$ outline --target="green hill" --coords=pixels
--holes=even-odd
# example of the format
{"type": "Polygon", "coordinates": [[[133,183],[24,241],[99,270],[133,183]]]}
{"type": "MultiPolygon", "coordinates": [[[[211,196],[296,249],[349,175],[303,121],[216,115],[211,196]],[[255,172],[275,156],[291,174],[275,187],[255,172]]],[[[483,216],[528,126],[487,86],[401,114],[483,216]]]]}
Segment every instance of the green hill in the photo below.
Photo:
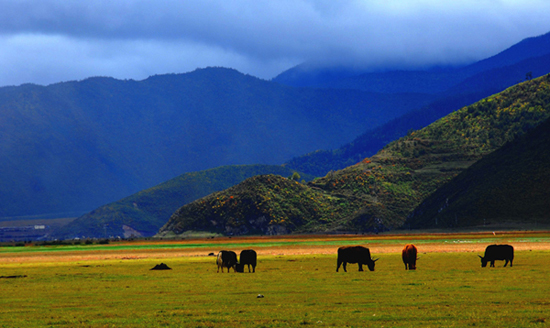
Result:
{"type": "MultiPolygon", "coordinates": [[[[77,237],[90,237],[101,238],[107,236],[153,236],[163,224],[167,222],[173,212],[183,205],[214,192],[226,189],[241,182],[246,179],[260,174],[271,174],[291,177],[296,172],[280,166],[260,165],[242,165],[240,166],[227,166],[201,171],[184,174],[151,188],[144,190],[118,201],[100,207],[78,218],[54,233],[50,238],[69,239],[77,237]]],[[[313,177],[305,175],[299,179],[311,180],[313,177]]]]}
{"type": "Polygon", "coordinates": [[[423,129],[411,132],[407,136],[389,144],[374,156],[346,169],[333,172],[304,186],[296,186],[282,178],[256,177],[230,189],[210,195],[180,208],[160,231],[159,237],[182,233],[188,230],[204,230],[228,233],[236,233],[282,231],[286,232],[375,231],[402,227],[408,214],[428,196],[452,178],[478,160],[531,129],[550,116],[550,74],[540,78],[522,83],[446,116],[423,129]]]}
{"type": "Polygon", "coordinates": [[[305,185],[279,176],[271,175],[263,175],[250,178],[239,184],[226,190],[212,194],[183,207],[176,211],[169,221],[162,229],[161,236],[168,236],[179,235],[187,231],[208,231],[231,235],[236,234],[284,234],[297,230],[303,225],[310,221],[315,222],[320,219],[319,214],[324,213],[323,203],[329,199],[305,185]]]}
{"type": "Polygon", "coordinates": [[[521,227],[549,226],[550,220],[550,120],[547,120],[537,127],[480,160],[429,196],[407,219],[406,226],[410,228],[442,228],[502,226],[508,224],[521,227]]]}

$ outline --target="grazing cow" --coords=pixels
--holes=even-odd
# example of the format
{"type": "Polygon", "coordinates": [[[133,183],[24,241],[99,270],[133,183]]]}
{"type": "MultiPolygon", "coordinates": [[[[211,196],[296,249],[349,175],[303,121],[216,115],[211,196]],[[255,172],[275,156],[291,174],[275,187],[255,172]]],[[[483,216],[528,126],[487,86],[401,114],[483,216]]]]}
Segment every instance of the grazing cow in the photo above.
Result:
{"type": "Polygon", "coordinates": [[[510,268],[513,264],[514,254],[514,250],[513,246],[509,245],[490,245],[486,248],[484,258],[478,255],[481,259],[481,266],[486,268],[487,262],[491,262],[490,267],[494,267],[495,260],[505,260],[505,268],[510,261],[510,268]]]}
{"type": "Polygon", "coordinates": [[[402,252],[402,258],[405,265],[406,270],[416,270],[417,252],[417,248],[412,244],[407,244],[404,248],[402,252]]]}
{"type": "Polygon", "coordinates": [[[223,274],[223,268],[226,267],[230,272],[230,268],[233,268],[236,273],[236,271],[237,257],[236,253],[232,251],[227,251],[223,250],[218,253],[218,254],[216,262],[218,267],[218,271],[216,272],[219,272],[221,266],[222,272],[223,274]]]}
{"type": "Polygon", "coordinates": [[[240,261],[236,266],[236,271],[239,272],[244,272],[244,265],[248,266],[249,273],[250,271],[250,267],[252,264],[252,272],[255,272],[255,268],[257,263],[257,253],[253,250],[242,250],[240,254],[240,261]]]}
{"type": "Polygon", "coordinates": [[[338,248],[338,252],[337,266],[336,273],[342,263],[345,273],[347,263],[358,263],[359,271],[363,271],[362,265],[365,264],[367,265],[370,271],[374,271],[375,263],[378,259],[372,259],[370,253],[369,249],[362,246],[346,246],[338,248]]]}

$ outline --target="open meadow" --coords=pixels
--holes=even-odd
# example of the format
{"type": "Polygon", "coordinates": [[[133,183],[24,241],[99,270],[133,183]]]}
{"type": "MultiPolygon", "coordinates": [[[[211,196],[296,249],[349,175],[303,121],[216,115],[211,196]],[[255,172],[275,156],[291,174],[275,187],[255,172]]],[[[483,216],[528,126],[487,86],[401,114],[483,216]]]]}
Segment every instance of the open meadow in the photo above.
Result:
{"type": "Polygon", "coordinates": [[[550,323],[550,232],[498,232],[494,233],[301,236],[221,238],[174,241],[149,241],[115,242],[105,245],[43,246],[0,246],[0,327],[314,327],[548,327],[550,323]],[[239,251],[254,248],[258,254],[256,273],[218,273],[214,257],[207,255],[223,249],[239,251]],[[374,258],[379,257],[375,271],[358,272],[356,264],[348,264],[348,272],[336,272],[336,248],[345,245],[363,245],[369,248],[374,258]],[[479,257],[487,246],[494,243],[508,243],[515,247],[514,267],[503,267],[504,261],[497,261],[494,268],[481,268],[479,257]],[[417,271],[405,271],[400,252],[406,243],[414,243],[418,248],[420,257],[417,271]],[[157,271],[149,269],[160,263],[166,263],[172,270],[157,271]]]}

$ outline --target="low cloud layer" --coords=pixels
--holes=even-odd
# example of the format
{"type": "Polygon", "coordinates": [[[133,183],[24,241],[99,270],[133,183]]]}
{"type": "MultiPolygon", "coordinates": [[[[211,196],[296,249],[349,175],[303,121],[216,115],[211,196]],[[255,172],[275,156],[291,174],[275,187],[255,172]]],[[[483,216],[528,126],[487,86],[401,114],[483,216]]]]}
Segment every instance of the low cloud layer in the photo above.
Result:
{"type": "Polygon", "coordinates": [[[95,76],[110,76],[121,79],[143,79],[155,74],[187,72],[199,67],[222,66],[235,68],[244,73],[268,79],[303,61],[371,67],[381,66],[406,67],[440,64],[459,64],[481,59],[497,53],[527,37],[536,36],[550,31],[550,1],[468,0],[456,1],[416,0],[360,1],[306,0],[214,1],[210,0],[194,1],[112,0],[105,1],[55,0],[0,0],[0,86],[27,83],[46,84],[95,76]]]}

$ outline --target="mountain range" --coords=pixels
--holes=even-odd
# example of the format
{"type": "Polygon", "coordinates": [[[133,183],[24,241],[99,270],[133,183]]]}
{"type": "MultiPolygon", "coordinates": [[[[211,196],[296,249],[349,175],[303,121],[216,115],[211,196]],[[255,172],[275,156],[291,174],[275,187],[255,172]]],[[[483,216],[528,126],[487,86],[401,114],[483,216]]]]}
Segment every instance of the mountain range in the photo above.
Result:
{"type": "Polygon", "coordinates": [[[337,147],[349,141],[369,127],[377,126],[412,109],[415,104],[426,102],[426,96],[412,94],[396,96],[353,90],[329,90],[292,88],[239,73],[233,69],[209,68],[189,73],[154,76],[142,81],[122,80],[100,77],[45,86],[29,85],[0,88],[0,153],[0,217],[77,211],[84,212],[151,187],[182,174],[226,165],[247,164],[280,164],[292,157],[318,149],[337,147]]]}
{"type": "MultiPolygon", "coordinates": [[[[338,72],[339,68],[328,68],[335,74],[316,74],[325,77],[313,83],[297,86],[282,77],[293,75],[295,80],[301,80],[299,68],[291,69],[269,82],[225,68],[207,68],[184,74],[157,75],[142,81],[123,80],[101,77],[46,86],[26,85],[0,88],[0,150],[4,155],[0,160],[0,217],[88,211],[104,204],[127,203],[141,191],[183,174],[233,164],[284,164],[285,173],[298,171],[302,175],[325,176],[312,188],[324,189],[323,182],[375,153],[387,144],[456,110],[519,82],[547,74],[550,70],[550,33],[539,37],[527,39],[493,57],[464,67],[436,68],[422,71],[338,72]]],[[[95,228],[86,235],[105,235],[105,227],[113,222],[113,233],[124,232],[121,225],[127,226],[129,232],[151,231],[161,223],[145,224],[154,208],[124,214],[124,222],[142,222],[128,225],[122,224],[117,206],[105,205],[75,221],[95,228]]],[[[360,212],[356,198],[342,198],[347,210],[335,210],[336,217],[347,215],[356,218],[340,226],[335,223],[299,225],[303,231],[349,229],[369,229],[377,225],[348,223],[368,221],[363,207],[360,212]]],[[[390,218],[378,224],[379,229],[393,228],[402,225],[402,212],[395,221],[391,213],[379,210],[390,218]]],[[[170,203],[170,209],[193,200],[194,196],[181,198],[181,204],[170,203]]],[[[194,185],[184,182],[185,188],[198,188],[205,181],[195,180],[194,185]]],[[[160,197],[155,197],[159,207],[166,205],[160,197]]],[[[64,232],[70,234],[85,232],[68,229],[64,232]]],[[[457,166],[462,170],[466,167],[463,163],[457,166]]],[[[341,197],[330,195],[331,200],[341,197]]]]}
{"type": "MultiPolygon", "coordinates": [[[[411,111],[378,127],[371,129],[360,135],[351,142],[333,150],[320,150],[291,159],[286,165],[293,169],[315,175],[322,175],[331,170],[341,169],[354,164],[365,158],[373,155],[386,144],[403,136],[411,129],[419,129],[452,112],[505,89],[510,86],[530,78],[542,76],[550,71],[550,33],[537,37],[527,39],[492,57],[462,68],[448,69],[440,73],[433,83],[447,84],[445,78],[455,81],[459,78],[465,79],[443,92],[433,95],[435,100],[426,105],[411,111]],[[529,57],[530,52],[533,56],[529,57]]],[[[407,81],[408,86],[401,85],[406,89],[416,88],[416,78],[405,79],[401,74],[412,74],[412,72],[392,72],[383,83],[388,84],[395,83],[395,80],[407,81]]],[[[356,88],[361,89],[362,83],[351,83],[347,85],[360,85],[356,88]]],[[[345,81],[361,80],[359,78],[349,78],[345,81]]],[[[380,79],[384,79],[385,74],[378,74],[380,79]]],[[[429,92],[430,88],[424,88],[423,91],[429,92]]],[[[333,81],[335,85],[343,82],[333,81]]]]}
{"type": "MultiPolygon", "coordinates": [[[[253,177],[236,186],[197,200],[178,209],[160,231],[159,236],[176,236],[187,231],[209,231],[228,234],[241,234],[252,233],[275,234],[297,232],[352,232],[381,231],[403,227],[407,218],[422,201],[475,162],[487,156],[504,145],[520,137],[550,117],[550,74],[543,77],[522,83],[483,100],[454,112],[420,130],[412,131],[406,136],[389,144],[373,156],[355,165],[328,174],[305,185],[280,177],[269,175],[253,177]]],[[[505,187],[513,188],[513,182],[505,187]]],[[[547,180],[541,184],[548,187],[547,180]]]]}

